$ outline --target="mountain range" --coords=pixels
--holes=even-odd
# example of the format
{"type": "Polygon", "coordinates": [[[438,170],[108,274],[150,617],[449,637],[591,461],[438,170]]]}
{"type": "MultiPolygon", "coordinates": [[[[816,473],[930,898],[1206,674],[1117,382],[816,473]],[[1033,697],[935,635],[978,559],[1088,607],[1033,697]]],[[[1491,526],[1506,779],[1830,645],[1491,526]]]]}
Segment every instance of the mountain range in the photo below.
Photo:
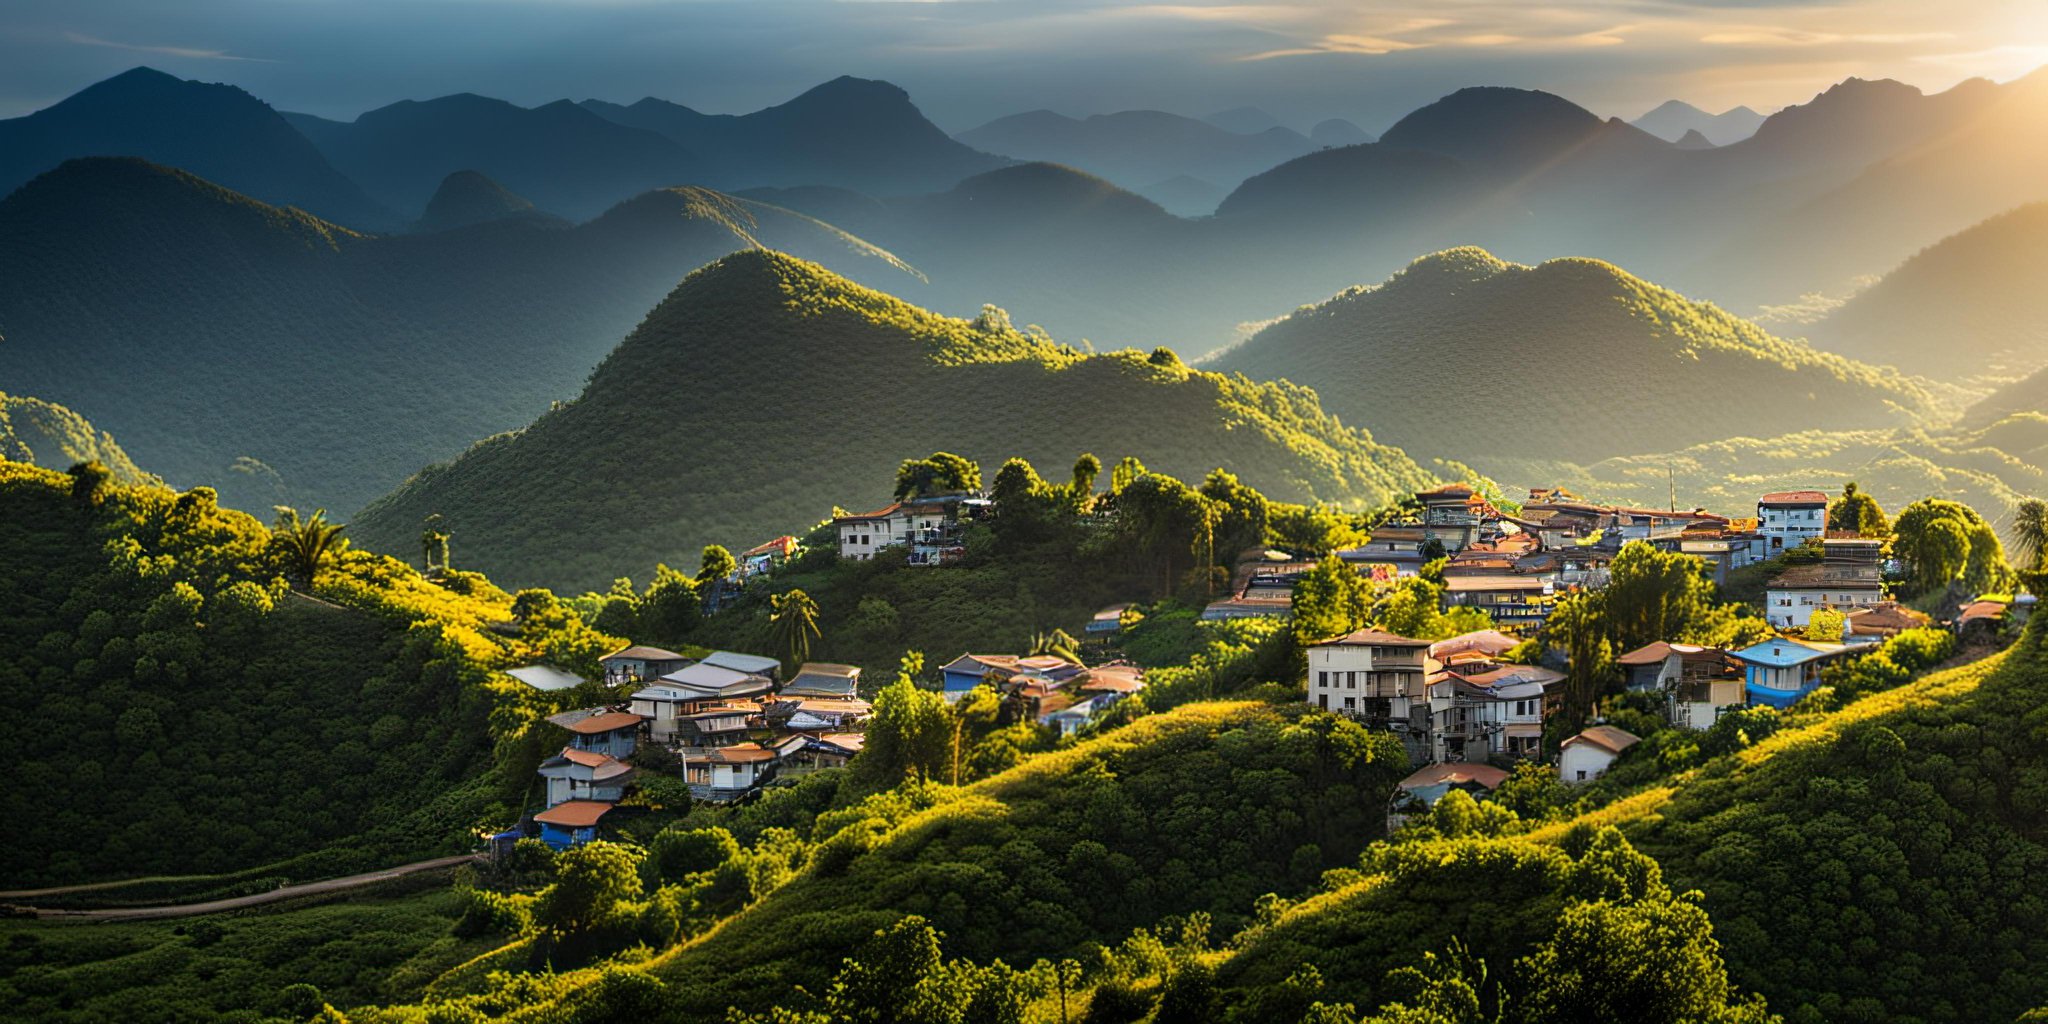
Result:
{"type": "Polygon", "coordinates": [[[1671,100],[1633,120],[1632,125],[1667,141],[1680,143],[1692,134],[1713,146],[1725,146],[1753,136],[1766,117],[1747,106],[1737,106],[1717,114],[1711,114],[1684,101],[1671,100]]]}
{"type": "Polygon", "coordinates": [[[431,467],[361,512],[350,526],[357,541],[384,550],[408,550],[424,516],[439,514],[469,564],[506,583],[599,590],[621,571],[691,562],[702,544],[743,542],[761,531],[795,530],[824,518],[836,504],[886,505],[898,462],[944,449],[984,462],[990,475],[1003,457],[1024,457],[1051,472],[1090,451],[1108,463],[1133,455],[1155,470],[1194,480],[1221,466],[1277,500],[1380,504],[1433,479],[1404,454],[1326,415],[1308,389],[1192,370],[1168,351],[1089,354],[1016,329],[995,313],[970,321],[939,316],[785,254],[753,249],[726,257],[691,274],[597,367],[581,395],[520,430],[484,440],[451,463],[431,467]]]}
{"type": "Polygon", "coordinates": [[[363,236],[299,211],[270,206],[175,170],[128,158],[71,160],[0,201],[0,375],[12,390],[65,404],[125,441],[138,462],[181,486],[214,484],[229,504],[259,510],[280,501],[349,511],[394,486],[422,464],[451,457],[475,439],[520,425],[574,391],[600,357],[689,270],[737,248],[770,243],[875,282],[916,279],[869,246],[802,215],[700,189],[649,191],[585,224],[568,227],[539,218],[502,220],[423,235],[363,236]]]}

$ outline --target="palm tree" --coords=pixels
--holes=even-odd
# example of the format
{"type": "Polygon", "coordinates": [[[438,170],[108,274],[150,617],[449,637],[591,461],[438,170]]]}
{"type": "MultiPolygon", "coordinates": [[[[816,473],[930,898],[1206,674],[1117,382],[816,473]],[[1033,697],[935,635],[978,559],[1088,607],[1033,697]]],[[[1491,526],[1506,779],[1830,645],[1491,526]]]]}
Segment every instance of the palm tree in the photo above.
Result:
{"type": "Polygon", "coordinates": [[[2038,498],[2026,498],[2017,503],[2013,512],[2012,534],[2017,552],[2023,560],[2023,568],[2040,572],[2044,567],[2044,561],[2048,561],[2048,502],[2038,498]]]}
{"type": "Polygon", "coordinates": [[[799,666],[808,659],[811,641],[821,635],[818,624],[819,606],[800,588],[772,596],[770,616],[772,643],[788,652],[792,667],[799,666]]]}
{"type": "Polygon", "coordinates": [[[1061,629],[1056,628],[1049,633],[1034,633],[1028,655],[1033,656],[1050,655],[1076,665],[1084,663],[1078,654],[1079,644],[1072,636],[1061,629]]]}
{"type": "Polygon", "coordinates": [[[285,506],[276,506],[278,517],[273,527],[273,543],[283,555],[287,577],[304,590],[310,592],[319,572],[326,560],[346,550],[349,542],[339,536],[346,526],[327,522],[324,509],[317,510],[311,516],[302,518],[296,509],[285,506]]]}

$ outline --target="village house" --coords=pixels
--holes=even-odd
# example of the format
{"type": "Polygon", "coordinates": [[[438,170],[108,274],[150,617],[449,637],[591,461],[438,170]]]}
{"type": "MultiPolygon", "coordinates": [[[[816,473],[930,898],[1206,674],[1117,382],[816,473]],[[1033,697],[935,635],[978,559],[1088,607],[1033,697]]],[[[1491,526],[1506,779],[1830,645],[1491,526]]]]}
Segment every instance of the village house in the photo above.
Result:
{"type": "Polygon", "coordinates": [[[736,558],[738,568],[736,574],[741,581],[770,572],[794,556],[799,547],[798,539],[790,535],[784,535],[743,551],[736,558]]]}
{"type": "Polygon", "coordinates": [[[1771,625],[1782,630],[1800,630],[1806,628],[1816,610],[1831,609],[1847,613],[1876,605],[1884,600],[1883,586],[1877,567],[1826,562],[1819,564],[1793,566],[1776,575],[1766,586],[1766,616],[1771,625]]]}
{"type": "Polygon", "coordinates": [[[777,658],[721,650],[712,652],[698,663],[762,678],[772,683],[780,680],[781,664],[777,658]]]}
{"type": "Polygon", "coordinates": [[[811,770],[818,770],[846,767],[854,757],[864,749],[865,735],[860,732],[848,733],[827,733],[808,737],[805,748],[797,755],[800,765],[811,770]]]}
{"type": "Polygon", "coordinates": [[[1426,747],[1429,724],[1424,652],[1430,643],[1368,627],[1308,648],[1308,703],[1317,708],[1344,713],[1376,728],[1389,729],[1416,747],[1426,747]]]}
{"type": "Polygon", "coordinates": [[[1539,666],[1475,662],[1439,668],[1428,675],[1431,757],[1437,761],[1482,761],[1494,758],[1532,758],[1540,755],[1543,723],[1560,699],[1564,674],[1539,666]]]}
{"type": "Polygon", "coordinates": [[[1626,677],[1629,690],[1662,693],[1666,698],[1666,719],[1676,726],[1698,730],[1708,728],[1727,709],[1745,704],[1744,679],[1739,664],[1720,648],[1658,641],[1616,658],[1626,677]]]}
{"type": "Polygon", "coordinates": [[[1748,702],[1782,709],[1790,706],[1820,685],[1822,668],[1825,663],[1858,651],[1856,647],[1779,638],[1774,638],[1730,654],[1744,666],[1745,688],[1748,702]]]}
{"type": "Polygon", "coordinates": [[[598,709],[566,712],[548,718],[549,722],[563,727],[571,733],[569,746],[577,750],[603,754],[622,759],[630,755],[634,749],[645,719],[639,715],[621,711],[598,709]]]}
{"type": "Polygon", "coordinates": [[[1768,554],[1774,556],[1786,549],[1795,548],[1810,540],[1825,536],[1828,495],[1816,489],[1765,494],[1758,500],[1758,529],[1768,548],[1768,554]]]}
{"type": "Polygon", "coordinates": [[[778,699],[769,703],[764,712],[766,720],[772,728],[794,732],[817,733],[843,733],[853,731],[865,723],[872,711],[869,702],[856,698],[800,698],[796,699],[778,699]]]}
{"type": "Polygon", "coordinates": [[[1124,613],[1133,606],[1129,603],[1122,603],[1109,606],[1095,613],[1084,628],[1084,632],[1091,636],[1099,636],[1115,634],[1122,630],[1122,620],[1124,613]]]}
{"type": "Polygon", "coordinates": [[[805,662],[790,680],[778,690],[778,696],[784,698],[828,698],[846,699],[858,696],[860,669],[855,666],[833,663],[805,662]]]}
{"type": "Polygon", "coordinates": [[[1555,585],[1537,575],[1489,574],[1445,576],[1443,599],[1445,611],[1460,607],[1471,607],[1485,612],[1499,625],[1527,631],[1539,626],[1548,617],[1555,601],[1555,585]]]}
{"type": "Polygon", "coordinates": [[[1603,775],[1622,752],[1640,742],[1640,738],[1617,727],[1606,725],[1594,725],[1565,740],[1560,746],[1559,775],[1566,783],[1573,784],[1591,781],[1603,775]]]}
{"type": "Polygon", "coordinates": [[[611,685],[649,681],[688,665],[691,659],[674,652],[651,646],[632,645],[598,659],[604,671],[606,684],[611,685]]]}
{"type": "Polygon", "coordinates": [[[1356,548],[1344,549],[1337,552],[1341,559],[1357,568],[1383,564],[1391,566],[1395,575],[1412,576],[1430,559],[1424,558],[1423,547],[1432,535],[1422,527],[1389,525],[1374,529],[1366,543],[1356,548]]]}
{"type": "Polygon", "coordinates": [[[1050,656],[1021,656],[997,654],[963,654],[941,667],[941,693],[949,703],[957,701],[985,682],[1001,686],[1020,674],[1038,676],[1057,681],[1063,681],[1079,674],[1084,669],[1061,658],[1050,656]]]}
{"type": "MultiPolygon", "coordinates": [[[[774,775],[776,766],[782,755],[781,749],[756,742],[748,742],[702,750],[685,751],[682,756],[684,781],[688,784],[694,799],[717,803],[730,802],[751,794],[774,775]]],[[[792,754],[808,745],[804,737],[791,737],[797,742],[789,748],[792,754]]]]}
{"type": "Polygon", "coordinates": [[[565,747],[560,753],[543,761],[537,771],[546,781],[545,803],[550,808],[571,800],[615,802],[623,798],[625,786],[633,780],[633,767],[607,754],[565,747]]]}
{"type": "Polygon", "coordinates": [[[1766,538],[1756,529],[1755,520],[1731,520],[1718,525],[1704,521],[1687,527],[1676,539],[1674,550],[1700,558],[1707,563],[1710,578],[1717,584],[1726,583],[1729,572],[1765,560],[1768,556],[1766,538]]]}
{"type": "Polygon", "coordinates": [[[1284,618],[1292,615],[1291,594],[1287,596],[1271,595],[1252,597],[1238,595],[1214,601],[1205,606],[1200,616],[1203,621],[1225,621],[1247,618],[1284,618]]]}
{"type": "Polygon", "coordinates": [[[1418,492],[1416,498],[1422,509],[1420,517],[1424,538],[1435,538],[1448,552],[1462,549],[1477,541],[1486,533],[1495,529],[1503,516],[1486,498],[1467,485],[1454,483],[1428,491],[1418,492]]]}
{"type": "Polygon", "coordinates": [[[863,561],[890,547],[902,547],[908,565],[941,565],[957,560],[964,552],[964,522],[984,513],[989,503],[977,495],[957,494],[902,500],[867,514],[834,516],[833,522],[838,536],[840,557],[863,561]]]}
{"type": "Polygon", "coordinates": [[[596,840],[599,821],[615,807],[615,803],[587,800],[570,800],[550,807],[532,817],[539,830],[539,839],[557,851],[596,840]]]}
{"type": "Polygon", "coordinates": [[[774,683],[768,676],[715,664],[707,658],[660,677],[659,684],[697,695],[705,700],[729,700],[759,697],[774,691],[774,683]]]}
{"type": "Polygon", "coordinates": [[[694,748],[707,748],[733,745],[748,739],[760,714],[759,708],[743,705],[725,705],[706,708],[678,716],[670,741],[676,745],[694,748]]]}
{"type": "Polygon", "coordinates": [[[1387,827],[1390,831],[1401,827],[1412,814],[1431,807],[1453,790],[1461,790],[1478,799],[1489,795],[1508,779],[1509,774],[1506,770],[1483,763],[1439,763],[1423,767],[1397,783],[1390,802],[1387,827]]]}
{"type": "Polygon", "coordinates": [[[1851,644],[1877,644],[1906,630],[1930,626],[1933,620],[1930,616],[1906,607],[1894,601],[1888,600],[1848,612],[1844,641],[1851,644]]]}

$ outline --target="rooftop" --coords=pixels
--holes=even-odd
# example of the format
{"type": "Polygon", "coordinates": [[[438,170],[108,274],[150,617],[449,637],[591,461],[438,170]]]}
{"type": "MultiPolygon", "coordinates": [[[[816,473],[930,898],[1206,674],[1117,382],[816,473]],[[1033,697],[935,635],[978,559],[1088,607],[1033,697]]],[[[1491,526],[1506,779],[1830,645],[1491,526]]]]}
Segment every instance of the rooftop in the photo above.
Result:
{"type": "Polygon", "coordinates": [[[536,822],[570,828],[582,828],[594,826],[608,812],[615,806],[611,803],[587,800],[570,800],[543,811],[533,816],[536,822]]]}
{"type": "Polygon", "coordinates": [[[620,660],[674,661],[686,660],[683,655],[656,647],[641,645],[633,645],[618,650],[599,659],[603,663],[620,660]]]}
{"type": "Polygon", "coordinates": [[[1720,649],[1690,644],[1656,641],[1637,649],[1626,653],[1617,658],[1618,663],[1625,665],[1645,665],[1661,663],[1673,654],[1677,654],[1687,661],[1719,661],[1724,655],[1720,649]]]}
{"type": "Polygon", "coordinates": [[[530,665],[506,670],[507,675],[538,690],[545,691],[556,691],[572,688],[585,682],[584,678],[551,666],[543,665],[530,665]]]}
{"type": "Polygon", "coordinates": [[[586,735],[604,733],[626,728],[636,727],[645,720],[642,716],[625,712],[613,711],[590,715],[566,726],[570,731],[586,735]]]}
{"type": "Polygon", "coordinates": [[[1314,645],[1319,647],[1340,646],[1382,646],[1423,648],[1430,646],[1430,642],[1400,636],[1384,630],[1369,627],[1314,645]]]}
{"type": "Polygon", "coordinates": [[[730,746],[713,748],[700,759],[713,763],[746,764],[767,762],[775,759],[777,755],[775,751],[764,747],[757,743],[743,743],[730,746]]]}
{"type": "Polygon", "coordinates": [[[1569,747],[1580,743],[1584,743],[1617,754],[1640,742],[1640,738],[1631,733],[1616,727],[1607,725],[1595,725],[1563,741],[1560,747],[1569,747]]]}
{"type": "Polygon", "coordinates": [[[780,663],[776,658],[721,650],[712,652],[698,663],[754,675],[765,675],[779,669],[780,663]]]}
{"type": "Polygon", "coordinates": [[[1426,766],[1397,783],[1399,789],[1410,790],[1445,784],[1476,784],[1488,790],[1496,789],[1509,777],[1509,772],[1488,764],[1469,762],[1446,762],[1426,766]]]}
{"type": "Polygon", "coordinates": [[[1789,567],[1771,579],[1767,585],[1767,589],[1881,589],[1882,582],[1876,565],[1823,563],[1789,567]]]}
{"type": "Polygon", "coordinates": [[[1779,638],[1765,641],[1739,651],[1730,652],[1732,656],[1742,661],[1759,666],[1779,668],[1791,667],[1847,653],[1853,649],[1842,645],[1779,638]]]}
{"type": "Polygon", "coordinates": [[[1759,506],[1793,507],[1815,505],[1825,506],[1829,500],[1827,494],[1816,489],[1768,493],[1758,499],[1759,506]]]}

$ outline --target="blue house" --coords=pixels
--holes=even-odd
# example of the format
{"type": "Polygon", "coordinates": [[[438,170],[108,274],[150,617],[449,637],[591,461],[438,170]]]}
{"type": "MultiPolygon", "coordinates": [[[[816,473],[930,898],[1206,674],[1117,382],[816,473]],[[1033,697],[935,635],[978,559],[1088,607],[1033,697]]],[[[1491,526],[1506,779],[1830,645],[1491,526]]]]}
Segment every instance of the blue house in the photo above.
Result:
{"type": "Polygon", "coordinates": [[[623,760],[633,752],[642,726],[647,719],[640,715],[613,711],[584,712],[578,711],[549,716],[548,722],[564,727],[572,734],[568,745],[571,749],[601,754],[623,760]]]}
{"type": "Polygon", "coordinates": [[[600,819],[615,806],[611,803],[591,800],[569,800],[536,814],[533,819],[541,828],[540,838],[549,846],[558,851],[589,842],[597,838],[597,829],[600,819]]]}
{"type": "Polygon", "coordinates": [[[1780,638],[1775,638],[1730,654],[1743,665],[1745,672],[1745,690],[1749,702],[1782,709],[1788,707],[1819,686],[1821,669],[1827,662],[1857,652],[1859,648],[1847,645],[1818,643],[1780,638]]]}

